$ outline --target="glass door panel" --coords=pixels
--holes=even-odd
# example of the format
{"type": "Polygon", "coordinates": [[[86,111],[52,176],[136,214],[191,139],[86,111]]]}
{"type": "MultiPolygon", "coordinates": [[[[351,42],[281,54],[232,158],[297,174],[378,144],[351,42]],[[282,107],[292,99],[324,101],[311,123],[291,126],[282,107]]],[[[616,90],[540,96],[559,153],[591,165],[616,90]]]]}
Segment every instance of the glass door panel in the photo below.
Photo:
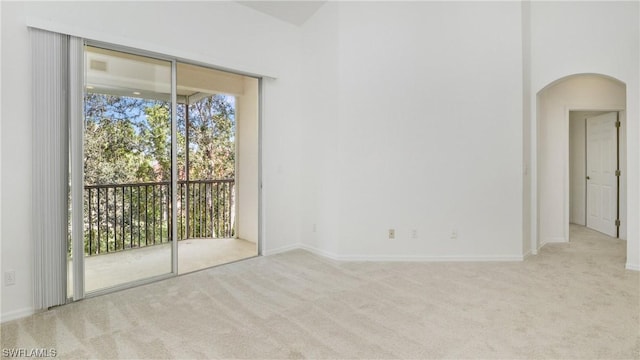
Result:
{"type": "Polygon", "coordinates": [[[86,89],[84,103],[84,266],[85,292],[101,290],[165,274],[172,273],[172,252],[171,135],[171,80],[172,62],[90,46],[85,46],[86,89]]]}
{"type": "Polygon", "coordinates": [[[178,185],[177,200],[178,269],[181,274],[258,255],[258,87],[259,81],[255,78],[184,63],[177,63],[177,125],[178,131],[177,138],[178,185]]]}

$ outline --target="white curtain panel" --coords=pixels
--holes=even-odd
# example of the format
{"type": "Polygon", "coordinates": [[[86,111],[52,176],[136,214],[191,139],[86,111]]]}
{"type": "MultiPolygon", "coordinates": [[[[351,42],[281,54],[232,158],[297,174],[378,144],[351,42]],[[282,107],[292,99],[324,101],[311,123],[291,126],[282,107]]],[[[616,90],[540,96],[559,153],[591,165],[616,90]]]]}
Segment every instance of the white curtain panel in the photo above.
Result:
{"type": "Polygon", "coordinates": [[[32,211],[34,251],[34,309],[44,309],[65,303],[67,296],[67,260],[69,225],[69,125],[70,105],[81,106],[81,98],[70,101],[70,72],[82,74],[82,63],[74,65],[81,68],[70,71],[69,53],[70,36],[31,28],[30,33],[32,49],[32,112],[33,138],[32,211]]]}

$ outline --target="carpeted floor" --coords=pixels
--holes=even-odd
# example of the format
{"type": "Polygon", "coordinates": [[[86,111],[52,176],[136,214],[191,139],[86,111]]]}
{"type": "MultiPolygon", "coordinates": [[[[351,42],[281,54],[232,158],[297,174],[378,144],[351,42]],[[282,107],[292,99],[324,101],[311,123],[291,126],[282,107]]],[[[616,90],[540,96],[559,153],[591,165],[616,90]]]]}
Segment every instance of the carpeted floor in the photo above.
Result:
{"type": "Polygon", "coordinates": [[[64,306],[1,326],[2,348],[55,348],[59,358],[332,358],[471,358],[640,359],[640,273],[624,270],[626,243],[577,226],[571,226],[571,244],[546,245],[539,254],[523,262],[501,263],[406,263],[334,262],[303,251],[256,258],[64,306]]]}

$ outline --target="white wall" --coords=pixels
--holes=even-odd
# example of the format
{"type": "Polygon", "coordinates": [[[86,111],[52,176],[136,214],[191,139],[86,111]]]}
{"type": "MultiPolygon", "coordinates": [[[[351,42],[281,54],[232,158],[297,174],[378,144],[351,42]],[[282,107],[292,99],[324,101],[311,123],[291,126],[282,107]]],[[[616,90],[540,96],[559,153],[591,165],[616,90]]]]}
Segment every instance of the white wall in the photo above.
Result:
{"type": "MultiPolygon", "coordinates": [[[[628,202],[627,210],[629,219],[640,219],[640,172],[640,125],[638,120],[640,116],[639,64],[640,58],[640,14],[638,2],[531,2],[529,15],[531,26],[531,56],[530,60],[531,72],[530,86],[531,120],[538,121],[536,94],[548,85],[559,79],[575,74],[604,74],[626,83],[627,128],[628,202]]],[[[627,268],[640,269],[640,222],[632,221],[628,223],[627,268]]],[[[542,232],[543,221],[541,217],[539,227],[532,226],[533,245],[535,249],[545,238],[559,236],[560,232],[555,225],[552,230],[542,232]]],[[[535,124],[530,133],[533,149],[530,160],[529,166],[533,165],[532,176],[535,182],[539,181],[537,176],[538,136],[535,124]]],[[[537,215],[546,213],[532,205],[532,223],[537,224],[537,215]]],[[[538,184],[534,184],[532,191],[535,197],[535,189],[538,184]]]]}
{"type": "Polygon", "coordinates": [[[299,223],[296,215],[299,213],[300,173],[298,166],[301,155],[299,151],[299,128],[298,124],[300,113],[299,107],[300,87],[297,76],[299,69],[298,59],[293,57],[282,59],[283,65],[295,75],[290,77],[280,76],[277,80],[269,79],[263,79],[262,108],[263,119],[261,126],[262,142],[261,146],[262,168],[262,191],[263,195],[261,232],[265,236],[261,239],[262,254],[269,254],[284,249],[297,246],[299,242],[299,223]]]}
{"type": "Polygon", "coordinates": [[[126,45],[241,71],[278,76],[278,80],[264,81],[263,136],[263,152],[264,214],[270,226],[265,226],[264,241],[265,250],[297,243],[297,225],[288,220],[297,210],[296,188],[298,172],[294,170],[298,154],[289,150],[297,146],[297,129],[295,125],[297,107],[290,104],[299,87],[298,52],[300,36],[297,28],[232,2],[192,2],[188,3],[168,2],[88,2],[28,3],[18,2],[2,2],[2,139],[1,143],[2,151],[2,273],[8,269],[16,269],[16,286],[2,287],[2,321],[32,312],[31,265],[32,258],[30,224],[31,145],[29,40],[26,24],[27,19],[99,40],[116,42],[126,45]]]}
{"type": "Polygon", "coordinates": [[[532,232],[531,213],[536,210],[532,206],[535,201],[536,194],[532,193],[532,169],[530,165],[531,152],[532,128],[531,115],[532,111],[531,94],[531,27],[530,4],[528,0],[521,2],[521,12],[522,30],[521,34],[522,48],[522,76],[523,80],[522,97],[522,119],[523,123],[522,132],[522,140],[523,144],[522,155],[523,190],[522,195],[523,206],[522,217],[522,221],[523,225],[522,230],[523,253],[526,255],[533,254],[537,254],[537,249],[531,246],[532,242],[532,232]]]}
{"type": "Polygon", "coordinates": [[[259,122],[259,82],[256,78],[243,77],[244,91],[242,95],[236,97],[236,125],[237,129],[236,174],[237,217],[236,226],[238,238],[256,243],[258,242],[259,230],[258,218],[259,206],[259,132],[258,126],[259,122]]]}
{"type": "Polygon", "coordinates": [[[299,167],[301,172],[300,215],[300,238],[302,243],[311,249],[334,255],[338,250],[338,218],[337,213],[342,205],[334,193],[328,190],[339,186],[343,182],[342,174],[336,173],[332,166],[338,159],[339,154],[332,149],[340,132],[339,98],[338,94],[340,87],[338,71],[339,19],[339,4],[335,2],[327,2],[302,28],[303,40],[301,61],[303,74],[302,79],[305,86],[301,91],[307,95],[302,99],[302,108],[306,110],[300,118],[301,138],[301,153],[305,153],[300,159],[299,167]]]}
{"type": "Polygon", "coordinates": [[[308,112],[315,120],[305,122],[307,138],[305,153],[317,154],[320,170],[302,187],[313,194],[317,205],[304,208],[306,222],[302,237],[310,245],[341,258],[400,259],[406,258],[515,259],[522,257],[522,77],[521,20],[519,3],[376,3],[334,3],[305,27],[305,43],[317,43],[316,51],[308,51],[305,58],[306,72],[311,77],[305,92],[319,96],[308,104],[308,112]],[[330,231],[313,235],[310,223],[328,224],[330,231]],[[326,59],[330,70],[337,65],[337,75],[316,65],[326,59]],[[338,28],[338,32],[316,30],[319,23],[338,28]],[[396,228],[396,240],[387,240],[388,228],[396,228]],[[452,229],[458,230],[458,239],[449,239],[452,229]],[[410,236],[413,229],[417,230],[417,239],[410,236]]]}
{"type": "Polygon", "coordinates": [[[32,270],[32,257],[31,224],[29,220],[31,213],[31,126],[29,117],[30,109],[29,104],[30,90],[29,44],[27,30],[22,24],[22,5],[2,2],[1,35],[2,57],[2,138],[0,144],[2,148],[2,199],[0,203],[3,218],[0,230],[2,239],[2,274],[9,269],[16,270],[16,285],[8,287],[3,282],[1,295],[2,301],[2,320],[31,313],[33,303],[31,278],[32,270]]]}
{"type": "MultiPolygon", "coordinates": [[[[639,3],[545,2],[477,2],[327,3],[300,29],[232,2],[154,3],[145,2],[89,3],[2,3],[2,189],[2,270],[16,269],[18,284],[2,288],[2,320],[31,312],[31,246],[29,220],[31,157],[29,109],[30,80],[27,17],[51,24],[72,33],[246,72],[278,76],[263,81],[262,134],[264,254],[302,246],[337,258],[366,259],[515,259],[538,248],[537,203],[537,93],[550,83],[575,73],[601,73],[627,83],[629,218],[640,219],[639,76],[639,3]],[[387,240],[387,229],[396,228],[396,240],[387,240]],[[449,239],[454,228],[459,238],[449,239]]],[[[640,269],[639,222],[629,222],[627,267],[640,269]]]]}

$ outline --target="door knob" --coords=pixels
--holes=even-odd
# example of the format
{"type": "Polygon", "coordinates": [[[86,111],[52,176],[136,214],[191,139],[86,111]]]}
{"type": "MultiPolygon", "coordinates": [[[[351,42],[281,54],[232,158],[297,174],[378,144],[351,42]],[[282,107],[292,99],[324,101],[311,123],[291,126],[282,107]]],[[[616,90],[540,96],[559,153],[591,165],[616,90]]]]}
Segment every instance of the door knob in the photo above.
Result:
{"type": "Polygon", "coordinates": [[[588,176],[585,177],[587,178],[585,179],[590,180],[590,177],[588,176]]]}

